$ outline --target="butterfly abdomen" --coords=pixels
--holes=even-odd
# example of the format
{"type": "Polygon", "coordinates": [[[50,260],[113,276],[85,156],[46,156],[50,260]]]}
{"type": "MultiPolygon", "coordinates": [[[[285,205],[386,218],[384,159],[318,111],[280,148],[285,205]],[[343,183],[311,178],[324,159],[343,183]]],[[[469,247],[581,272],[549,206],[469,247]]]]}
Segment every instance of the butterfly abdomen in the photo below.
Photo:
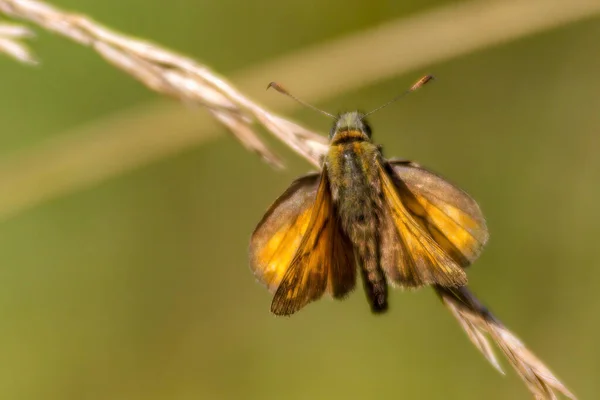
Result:
{"type": "Polygon", "coordinates": [[[365,290],[373,312],[384,312],[387,308],[387,284],[385,276],[380,264],[379,243],[379,228],[381,216],[382,202],[381,184],[377,167],[377,163],[381,156],[378,148],[369,141],[360,139],[358,135],[350,134],[346,136],[354,140],[344,140],[332,144],[326,159],[329,179],[337,216],[344,231],[352,243],[361,270],[365,290]]]}

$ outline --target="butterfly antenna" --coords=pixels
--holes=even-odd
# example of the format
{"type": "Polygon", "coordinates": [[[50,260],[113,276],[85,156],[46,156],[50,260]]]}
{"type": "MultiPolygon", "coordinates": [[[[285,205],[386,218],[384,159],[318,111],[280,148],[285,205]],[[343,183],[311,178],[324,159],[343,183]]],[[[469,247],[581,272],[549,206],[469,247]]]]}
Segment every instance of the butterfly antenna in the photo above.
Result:
{"type": "Polygon", "coordinates": [[[365,114],[365,117],[371,114],[384,108],[402,98],[408,94],[413,92],[417,90],[426,84],[435,79],[434,75],[426,75],[420,79],[407,90],[383,105],[365,114]]]}
{"type": "Polygon", "coordinates": [[[285,95],[293,99],[297,102],[320,113],[335,119],[335,116],[329,113],[319,109],[312,105],[307,103],[291,94],[284,88],[282,86],[275,82],[270,82],[268,86],[267,87],[267,91],[270,87],[274,89],[280,93],[285,95]]]}

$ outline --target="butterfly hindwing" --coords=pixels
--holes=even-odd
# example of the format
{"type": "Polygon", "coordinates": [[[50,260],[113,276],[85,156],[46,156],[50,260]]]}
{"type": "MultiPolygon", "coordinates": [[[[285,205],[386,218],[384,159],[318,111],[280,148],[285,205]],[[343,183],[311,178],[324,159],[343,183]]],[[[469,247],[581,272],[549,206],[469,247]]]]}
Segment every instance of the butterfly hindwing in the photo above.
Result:
{"type": "Polygon", "coordinates": [[[311,301],[319,299],[326,290],[335,298],[343,297],[355,287],[356,271],[353,249],[345,234],[340,230],[332,200],[328,182],[327,171],[323,170],[320,177],[315,174],[297,180],[271,207],[256,229],[251,240],[251,265],[255,275],[275,293],[271,308],[272,312],[279,315],[288,315],[294,313],[311,301]]]}

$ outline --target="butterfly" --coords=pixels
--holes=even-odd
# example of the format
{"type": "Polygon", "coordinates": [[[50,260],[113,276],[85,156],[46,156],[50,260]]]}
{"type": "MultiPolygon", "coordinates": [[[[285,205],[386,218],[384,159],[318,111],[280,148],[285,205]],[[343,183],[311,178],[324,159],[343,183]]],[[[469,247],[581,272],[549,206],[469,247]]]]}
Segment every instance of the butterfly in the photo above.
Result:
{"type": "MultiPolygon", "coordinates": [[[[488,239],[488,231],[484,217],[477,203],[469,195],[440,176],[411,161],[384,159],[380,146],[372,142],[372,130],[366,119],[367,114],[355,111],[334,115],[317,110],[334,118],[328,151],[323,157],[321,171],[300,177],[272,204],[252,234],[249,251],[250,265],[254,274],[274,295],[270,311],[277,315],[291,315],[326,293],[337,299],[344,299],[355,287],[359,270],[371,312],[382,313],[388,309],[388,284],[405,288],[416,288],[433,284],[445,288],[457,288],[467,284],[465,268],[477,259],[488,239]]],[[[413,85],[405,94],[422,86],[434,77],[426,76],[413,85]]],[[[270,86],[304,104],[313,107],[296,98],[275,82],[270,86]]],[[[399,96],[375,111],[397,100],[399,96]]]]}

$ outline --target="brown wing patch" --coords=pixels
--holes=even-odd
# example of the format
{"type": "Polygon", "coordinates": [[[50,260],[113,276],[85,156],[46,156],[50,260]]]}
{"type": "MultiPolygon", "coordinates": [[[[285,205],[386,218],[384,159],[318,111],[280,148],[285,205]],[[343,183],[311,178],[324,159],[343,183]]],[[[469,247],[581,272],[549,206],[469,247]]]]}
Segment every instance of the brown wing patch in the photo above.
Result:
{"type": "Polygon", "coordinates": [[[406,287],[417,287],[432,284],[436,284],[446,287],[464,286],[467,282],[467,276],[458,263],[437,243],[435,239],[413,216],[408,207],[401,198],[393,179],[384,166],[380,166],[380,175],[385,205],[381,233],[381,263],[386,275],[394,282],[406,287]]]}
{"type": "Polygon", "coordinates": [[[463,267],[468,266],[478,258],[489,236],[485,220],[479,206],[468,194],[448,182],[443,178],[413,163],[405,161],[393,161],[388,164],[388,171],[392,174],[401,199],[415,219],[421,224],[444,251],[463,267]]]}
{"type": "Polygon", "coordinates": [[[271,308],[272,312],[279,315],[288,315],[297,311],[305,305],[321,297],[326,290],[335,298],[342,298],[354,288],[356,279],[356,269],[353,249],[347,237],[340,229],[333,206],[326,172],[324,169],[320,180],[315,176],[296,181],[273,205],[258,226],[251,239],[250,253],[251,265],[255,275],[275,293],[271,308]]]}

